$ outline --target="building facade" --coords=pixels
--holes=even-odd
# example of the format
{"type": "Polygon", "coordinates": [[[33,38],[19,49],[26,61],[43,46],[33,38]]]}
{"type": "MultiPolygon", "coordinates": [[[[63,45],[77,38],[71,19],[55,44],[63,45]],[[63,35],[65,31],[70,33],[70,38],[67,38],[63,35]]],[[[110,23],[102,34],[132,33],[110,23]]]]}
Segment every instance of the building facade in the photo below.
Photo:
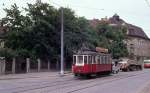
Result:
{"type": "Polygon", "coordinates": [[[96,19],[90,20],[90,22],[91,26],[96,27],[95,25],[102,22],[108,23],[111,26],[123,26],[127,28],[127,36],[126,40],[123,41],[126,43],[129,55],[128,57],[137,61],[138,62],[142,63],[144,59],[146,59],[150,58],[150,40],[149,38],[142,29],[142,28],[139,27],[128,23],[123,20],[116,14],[111,17],[109,18],[103,18],[100,20],[96,19]]]}

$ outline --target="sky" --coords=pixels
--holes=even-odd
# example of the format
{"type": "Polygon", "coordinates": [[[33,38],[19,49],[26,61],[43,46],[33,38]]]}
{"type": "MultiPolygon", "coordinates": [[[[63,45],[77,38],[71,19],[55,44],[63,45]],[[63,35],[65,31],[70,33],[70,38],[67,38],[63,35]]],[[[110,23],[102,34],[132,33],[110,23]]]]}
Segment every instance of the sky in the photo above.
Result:
{"type": "MultiPolygon", "coordinates": [[[[59,7],[61,6],[70,8],[76,12],[74,13],[78,16],[83,16],[88,19],[94,19],[92,18],[100,19],[106,17],[112,17],[116,12],[120,17],[120,18],[127,22],[128,23],[141,27],[150,38],[150,1],[150,0],[40,0],[43,2],[47,2],[54,6],[58,8],[59,7]],[[148,1],[149,3],[147,3],[148,1]]],[[[9,8],[11,4],[15,3],[20,7],[25,7],[27,6],[26,3],[35,3],[36,0],[0,0],[0,18],[4,17],[5,15],[5,11],[4,13],[3,8],[9,8]]]]}

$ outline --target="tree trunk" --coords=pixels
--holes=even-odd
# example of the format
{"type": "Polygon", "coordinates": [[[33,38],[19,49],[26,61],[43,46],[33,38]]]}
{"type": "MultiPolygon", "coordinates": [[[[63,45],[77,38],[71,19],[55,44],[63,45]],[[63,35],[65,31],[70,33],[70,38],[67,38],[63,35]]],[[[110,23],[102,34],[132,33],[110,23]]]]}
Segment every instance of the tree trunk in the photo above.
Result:
{"type": "Polygon", "coordinates": [[[30,71],[30,58],[27,58],[26,61],[26,72],[29,73],[30,71]]]}
{"type": "Polygon", "coordinates": [[[2,59],[1,64],[1,69],[2,67],[1,71],[1,74],[5,74],[6,64],[5,59],[2,59]]]}
{"type": "Polygon", "coordinates": [[[15,74],[16,70],[15,72],[16,68],[15,70],[16,66],[16,60],[17,59],[13,58],[12,65],[12,74],[15,74]]]}
{"type": "Polygon", "coordinates": [[[51,64],[49,60],[48,61],[48,70],[50,70],[50,66],[51,64]]]}
{"type": "Polygon", "coordinates": [[[38,57],[37,62],[38,60],[38,72],[40,72],[41,68],[41,61],[38,57]]]}

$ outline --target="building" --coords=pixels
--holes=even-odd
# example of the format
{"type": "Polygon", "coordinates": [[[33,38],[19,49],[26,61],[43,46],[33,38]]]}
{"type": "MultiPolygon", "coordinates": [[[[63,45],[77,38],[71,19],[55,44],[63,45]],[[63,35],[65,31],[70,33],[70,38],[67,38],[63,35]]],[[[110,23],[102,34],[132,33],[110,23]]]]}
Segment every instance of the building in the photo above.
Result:
{"type": "Polygon", "coordinates": [[[97,24],[103,22],[107,23],[111,26],[123,26],[127,28],[127,36],[126,40],[123,41],[126,43],[129,54],[129,56],[128,57],[133,59],[137,61],[138,62],[142,63],[144,59],[146,59],[150,58],[150,40],[149,38],[142,29],[142,28],[139,27],[128,23],[126,22],[122,19],[116,14],[111,17],[106,19],[107,18],[104,18],[100,20],[96,19],[91,20],[90,22],[91,26],[96,27],[97,24]]]}

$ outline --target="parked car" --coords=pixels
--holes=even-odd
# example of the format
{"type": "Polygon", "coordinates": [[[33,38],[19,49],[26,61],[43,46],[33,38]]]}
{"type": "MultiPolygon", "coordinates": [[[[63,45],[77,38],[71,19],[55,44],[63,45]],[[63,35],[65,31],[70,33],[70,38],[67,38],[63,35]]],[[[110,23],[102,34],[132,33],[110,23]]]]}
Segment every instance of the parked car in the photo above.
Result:
{"type": "Polygon", "coordinates": [[[112,71],[115,75],[116,74],[120,71],[120,64],[119,66],[118,62],[114,61],[112,63],[112,71]]]}
{"type": "Polygon", "coordinates": [[[119,60],[120,68],[122,71],[133,71],[142,70],[142,65],[135,60],[133,60],[126,58],[122,58],[120,62],[119,60]]]}

